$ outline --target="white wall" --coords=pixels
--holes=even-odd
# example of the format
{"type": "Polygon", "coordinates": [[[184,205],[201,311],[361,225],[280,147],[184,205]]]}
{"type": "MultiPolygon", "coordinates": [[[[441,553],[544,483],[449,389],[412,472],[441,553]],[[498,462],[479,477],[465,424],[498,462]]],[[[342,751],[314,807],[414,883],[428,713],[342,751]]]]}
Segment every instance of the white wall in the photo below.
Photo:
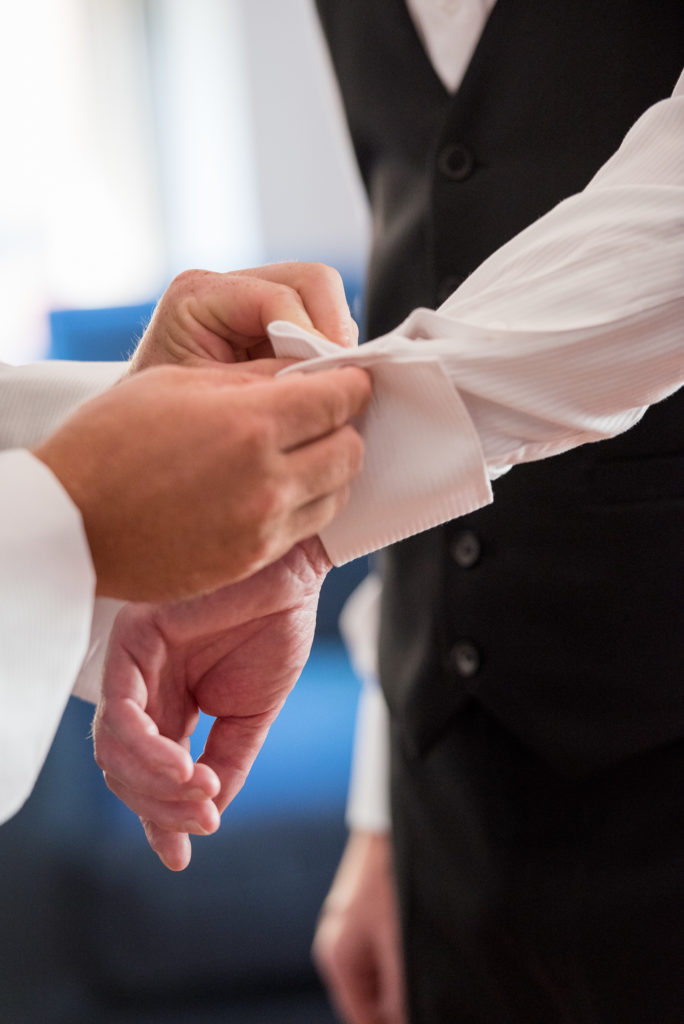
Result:
{"type": "Polygon", "coordinates": [[[142,301],[157,293],[175,273],[191,264],[217,270],[281,259],[321,259],[353,272],[362,266],[367,242],[367,214],[328,61],[310,0],[26,0],[3,6],[0,19],[0,122],[3,132],[3,158],[0,162],[0,358],[15,362],[40,356],[46,342],[45,314],[50,308],[112,305],[142,301]]]}
{"type": "Polygon", "coordinates": [[[311,0],[243,0],[248,52],[248,77],[254,120],[254,141],[266,258],[316,258],[354,269],[364,262],[368,231],[368,217],[365,200],[344,121],[335,80],[311,0]]]}

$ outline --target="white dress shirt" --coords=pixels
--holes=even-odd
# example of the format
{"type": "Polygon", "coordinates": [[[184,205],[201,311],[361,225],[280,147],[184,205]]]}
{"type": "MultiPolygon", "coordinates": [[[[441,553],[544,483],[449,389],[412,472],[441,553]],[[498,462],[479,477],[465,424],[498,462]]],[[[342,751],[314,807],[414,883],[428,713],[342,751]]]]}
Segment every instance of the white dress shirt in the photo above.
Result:
{"type": "Polygon", "coordinates": [[[75,406],[114,383],[122,374],[123,364],[53,362],[23,367],[0,367],[0,823],[16,812],[29,794],[48,751],[72,688],[82,696],[96,697],[99,674],[97,663],[102,657],[110,625],[120,603],[94,599],[95,576],[80,513],[52,472],[27,450],[53,431],[75,406]],[[91,665],[91,671],[79,677],[83,665],[91,665]]]}
{"type": "MultiPolygon", "coordinates": [[[[120,605],[113,601],[94,600],[94,574],[78,510],[49,470],[26,451],[50,433],[75,406],[112,384],[123,370],[120,364],[78,364],[65,362],[36,364],[28,367],[0,367],[0,633],[0,823],[16,811],[28,796],[49,748],[70,691],[95,701],[108,632],[120,605]]],[[[408,0],[409,9],[428,53],[448,90],[458,85],[494,0],[408,0]]],[[[378,777],[382,763],[381,741],[373,747],[378,755],[378,777]]],[[[382,703],[376,694],[377,707],[382,714],[382,703]]]]}
{"type": "MultiPolygon", "coordinates": [[[[681,79],[674,97],[643,116],[619,152],[580,195],[565,202],[494,255],[436,312],[416,310],[395,333],[366,346],[357,357],[336,351],[316,361],[316,367],[349,358],[375,362],[376,391],[366,424],[369,458],[346,511],[325,532],[324,541],[335,561],[342,561],[492,500],[489,481],[518,462],[546,457],[583,442],[613,435],[637,421],[647,405],[673,391],[682,382],[684,301],[684,83],[681,79]],[[390,437],[396,472],[370,475],[374,451],[383,453],[390,437]],[[425,438],[444,434],[446,424],[449,443],[435,446],[447,456],[433,463],[434,446],[425,449],[425,438]],[[391,532],[377,530],[378,508],[392,513],[391,532]],[[412,409],[417,430],[407,430],[406,412],[412,409]],[[407,445],[398,451],[395,439],[404,436],[407,445]]],[[[93,578],[80,519],[59,486],[31,456],[0,455],[3,501],[0,510],[0,604],[2,608],[0,656],[0,821],[14,812],[31,790],[86,649],[93,612],[93,578]],[[18,560],[13,556],[22,512],[7,513],[4,495],[14,492],[28,497],[14,509],[34,507],[31,528],[36,550],[73,549],[68,565],[56,555],[55,570],[26,550],[18,560]],[[54,686],[55,699],[43,700],[47,684],[54,686]],[[17,634],[10,645],[3,643],[8,629],[17,634]]],[[[116,364],[40,364],[30,369],[0,370],[0,449],[33,446],[76,404],[115,381],[122,368],[116,364]]],[[[380,828],[388,823],[382,779],[384,711],[376,690],[371,688],[363,701],[374,717],[368,728],[362,722],[354,777],[365,789],[371,770],[376,781],[370,800],[351,792],[351,821],[380,828]]],[[[325,351],[325,343],[279,327],[275,340],[303,355],[325,351]]],[[[95,695],[98,657],[92,657],[81,675],[95,695]]],[[[101,618],[108,623],[114,611],[108,608],[101,618]]]]}
{"type": "Polygon", "coordinates": [[[418,34],[436,72],[449,92],[455,92],[460,84],[496,0],[406,0],[406,4],[413,20],[418,34]]]}
{"type": "MultiPolygon", "coordinates": [[[[394,332],[354,353],[341,353],[312,337],[277,324],[274,334],[279,354],[318,355],[309,365],[311,371],[351,361],[368,366],[378,382],[364,432],[368,453],[362,477],[353,484],[350,504],[321,536],[337,564],[389,541],[443,521],[445,500],[469,511],[490,500],[487,482],[521,462],[544,458],[583,443],[613,436],[636,423],[650,404],[669,395],[684,383],[684,74],[670,99],[655,105],[638,120],[621,147],[580,194],[565,201],[491,256],[436,312],[417,310],[394,332]],[[455,396],[440,439],[435,437],[444,405],[445,380],[455,396]],[[415,479],[426,489],[423,502],[410,486],[415,479]],[[447,482],[458,481],[458,492],[443,494],[447,482]],[[381,464],[385,467],[377,488],[373,476],[381,464]],[[409,378],[418,380],[415,392],[410,392],[409,378]]],[[[353,827],[387,828],[389,820],[387,800],[379,800],[379,752],[387,750],[387,722],[368,658],[360,670],[368,685],[362,698],[348,815],[353,827]]],[[[373,615],[365,604],[362,613],[345,617],[345,635],[352,648],[372,646],[373,615]]]]}

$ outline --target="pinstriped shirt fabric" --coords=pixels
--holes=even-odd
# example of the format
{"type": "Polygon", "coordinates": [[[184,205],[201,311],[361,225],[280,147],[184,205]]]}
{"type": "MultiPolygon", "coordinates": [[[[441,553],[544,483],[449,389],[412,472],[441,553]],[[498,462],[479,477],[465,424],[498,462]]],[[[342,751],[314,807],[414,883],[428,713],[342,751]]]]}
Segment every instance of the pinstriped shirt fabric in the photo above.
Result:
{"type": "MultiPolygon", "coordinates": [[[[413,313],[396,335],[425,335],[420,344],[444,349],[442,361],[469,412],[479,438],[488,475],[492,478],[519,462],[557,453],[577,444],[616,434],[638,422],[647,406],[675,391],[684,380],[684,75],[670,98],[647,111],[583,193],[566,201],[493,255],[434,313],[413,313]]],[[[364,682],[348,806],[349,826],[383,831],[390,827],[386,766],[378,751],[387,750],[387,713],[372,664],[364,660],[359,671],[364,682]]],[[[351,608],[345,618],[345,639],[351,650],[372,648],[375,613],[366,604],[362,615],[351,608]]]]}
{"type": "Polygon", "coordinates": [[[458,88],[491,10],[496,0],[407,0],[406,4],[420,38],[434,68],[448,91],[453,92],[458,88]]]}
{"type": "Polygon", "coordinates": [[[53,474],[27,450],[55,429],[74,407],[114,383],[121,376],[122,364],[43,363],[20,367],[0,367],[0,823],[16,812],[30,793],[51,744],[65,706],[85,658],[89,662],[91,691],[99,678],[98,665],[116,602],[94,601],[95,575],[79,511],[53,474]]]}
{"type": "Polygon", "coordinates": [[[349,505],[321,535],[333,563],[340,564],[490,502],[488,482],[520,463],[546,458],[585,443],[615,436],[637,423],[649,405],[670,395],[684,383],[684,75],[672,96],[647,111],[630,132],[621,147],[583,192],[560,204],[489,258],[437,311],[416,310],[392,333],[367,344],[359,352],[341,352],[326,342],[280,323],[270,328],[277,354],[314,358],[296,367],[310,372],[348,363],[368,366],[375,379],[374,402],[364,428],[368,458],[360,478],[353,484],[349,505]],[[442,490],[445,479],[458,488],[459,500],[449,503],[442,490]],[[444,379],[451,383],[451,407],[445,411],[444,379]],[[395,367],[389,388],[387,367],[395,367]]]}

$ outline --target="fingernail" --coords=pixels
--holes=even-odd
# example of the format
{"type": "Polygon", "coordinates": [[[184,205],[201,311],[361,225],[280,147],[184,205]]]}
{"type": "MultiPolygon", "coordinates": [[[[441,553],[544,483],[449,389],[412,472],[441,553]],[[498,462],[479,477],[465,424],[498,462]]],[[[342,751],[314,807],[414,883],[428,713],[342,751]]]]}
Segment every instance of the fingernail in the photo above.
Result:
{"type": "Polygon", "coordinates": [[[198,787],[194,787],[188,791],[185,798],[191,800],[207,800],[211,799],[210,795],[207,791],[203,789],[198,787]]]}
{"type": "Polygon", "coordinates": [[[215,830],[211,829],[207,829],[206,827],[195,820],[190,820],[188,823],[188,832],[195,834],[203,835],[207,835],[211,834],[215,830]]]}
{"type": "Polygon", "coordinates": [[[173,782],[181,784],[188,781],[189,774],[187,769],[181,769],[176,765],[164,764],[160,764],[157,770],[160,774],[164,774],[173,782]]]}

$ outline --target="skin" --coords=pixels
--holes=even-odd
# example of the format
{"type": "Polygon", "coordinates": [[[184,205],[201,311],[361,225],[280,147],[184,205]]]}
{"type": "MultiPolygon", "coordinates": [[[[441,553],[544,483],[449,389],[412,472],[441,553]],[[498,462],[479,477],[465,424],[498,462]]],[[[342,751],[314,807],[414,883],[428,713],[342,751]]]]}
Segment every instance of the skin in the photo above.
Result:
{"type": "MultiPolygon", "coordinates": [[[[95,756],[110,789],[139,815],[149,843],[169,870],[184,870],[191,858],[190,835],[212,834],[219,826],[221,814],[241,788],[275,718],[299,676],[311,649],[320,586],[331,564],[316,537],[302,541],[257,573],[207,595],[175,603],[129,605],[119,614],[111,637],[100,700],[93,725],[95,756]],[[193,764],[188,745],[200,711],[216,717],[202,756],[193,764]]],[[[231,362],[244,368],[256,355],[271,355],[264,328],[272,319],[288,319],[344,344],[356,342],[339,281],[327,268],[296,268],[295,277],[282,284],[288,268],[281,267],[233,275],[210,275],[197,271],[180,277],[165,295],[131,364],[131,374],[168,361],[213,372],[231,362]],[[232,301],[227,309],[226,286],[232,289],[232,301]],[[266,282],[284,291],[263,291],[266,282]]],[[[348,1024],[406,1024],[397,907],[389,837],[358,831],[351,836],[317,928],[312,954],[342,1021],[348,1024]]],[[[254,465],[249,458],[241,471],[248,474],[254,465]]],[[[255,479],[264,479],[261,465],[255,479]]],[[[326,452],[331,465],[338,459],[326,452]]],[[[246,551],[242,537],[237,549],[246,551]]]]}
{"type": "Polygon", "coordinates": [[[332,886],[321,911],[312,950],[314,960],[341,1020],[348,1024],[406,1024],[399,922],[392,855],[389,835],[358,830],[351,833],[332,886]]]}
{"type": "Polygon", "coordinates": [[[370,394],[368,377],[358,370],[274,380],[282,362],[252,360],[270,349],[265,327],[272,319],[287,319],[309,330],[331,332],[340,344],[353,343],[356,336],[339,275],[320,264],[280,264],[229,275],[190,270],[174,280],[162,299],[121,384],[83,406],[34,452],[56,475],[81,511],[96,573],[98,595],[141,601],[178,599],[213,590],[255,572],[328,523],[346,499],[350,482],[361,467],[362,442],[347,420],[363,411],[370,394]]]}
{"type": "Polygon", "coordinates": [[[100,700],[93,725],[95,756],[110,789],[140,816],[150,844],[170,870],[182,870],[190,860],[189,833],[208,834],[218,829],[221,813],[240,790],[272,724],[308,658],[313,638],[320,587],[331,564],[318,538],[312,538],[292,548],[284,557],[250,578],[206,596],[179,603],[158,605],[128,605],[120,612],[111,635],[100,700]],[[195,765],[187,749],[200,709],[215,718],[203,754],[195,765]]]}
{"type": "Polygon", "coordinates": [[[341,278],[333,268],[317,263],[283,263],[264,267],[222,274],[199,270],[186,271],[173,281],[158,304],[149,326],[130,364],[131,372],[171,362],[189,366],[210,366],[273,356],[273,352],[266,333],[267,324],[275,320],[286,320],[335,342],[343,347],[354,347],[358,340],[358,329],[349,312],[341,278]]]}
{"type": "MultiPolygon", "coordinates": [[[[129,379],[110,392],[109,418],[100,432],[88,430],[91,455],[75,467],[81,478],[106,463],[112,473],[120,456],[121,393],[163,374],[174,412],[137,402],[145,417],[132,432],[140,452],[160,444],[163,423],[176,431],[166,464],[159,453],[134,469],[144,495],[133,489],[139,510],[111,510],[122,483],[109,480],[105,502],[98,497],[94,516],[78,490],[80,477],[71,485],[79,500],[94,553],[104,546],[97,580],[102,593],[122,591],[102,582],[123,565],[140,566],[133,591],[137,603],[122,609],[111,635],[100,700],[93,727],[96,759],[110,788],[141,817],[150,844],[169,868],[180,871],[190,860],[189,833],[206,834],[218,828],[220,814],[241,787],[272,722],[306,662],[313,636],[319,588],[331,564],[315,534],[345,500],[348,483],[360,467],[361,441],[346,421],[365,407],[370,391],[368,376],[356,370],[273,380],[279,361],[252,359],[270,352],[265,326],[274,319],[287,319],[345,345],[357,342],[337,272],[316,264],[283,264],[224,276],[193,270],[177,278],[163,297],[129,367],[129,379]],[[185,498],[170,516],[168,494],[180,477],[196,475],[205,462],[208,493],[216,492],[218,521],[202,524],[213,507],[210,500],[198,503],[186,481],[185,498]],[[121,547],[106,572],[106,541],[113,514],[136,524],[123,541],[130,553],[122,564],[121,547]],[[194,765],[187,747],[200,710],[216,717],[203,756],[194,765]],[[150,567],[150,544],[159,546],[168,526],[168,539],[161,566],[150,567]],[[217,531],[230,551],[218,557],[211,540],[217,531]],[[221,438],[220,463],[212,462],[214,448],[221,438]],[[219,566],[231,566],[232,577],[220,578],[219,566]]],[[[46,455],[58,473],[53,442],[46,455]]],[[[86,424],[77,421],[70,429],[79,437],[86,424]]]]}
{"type": "Polygon", "coordinates": [[[211,591],[255,572],[328,523],[346,499],[348,484],[362,466],[362,441],[346,421],[363,410],[370,394],[367,376],[357,370],[278,379],[255,370],[243,371],[239,365],[202,369],[166,367],[141,372],[83,406],[34,453],[54,472],[81,511],[96,573],[98,594],[136,601],[171,600],[211,591]]]}

